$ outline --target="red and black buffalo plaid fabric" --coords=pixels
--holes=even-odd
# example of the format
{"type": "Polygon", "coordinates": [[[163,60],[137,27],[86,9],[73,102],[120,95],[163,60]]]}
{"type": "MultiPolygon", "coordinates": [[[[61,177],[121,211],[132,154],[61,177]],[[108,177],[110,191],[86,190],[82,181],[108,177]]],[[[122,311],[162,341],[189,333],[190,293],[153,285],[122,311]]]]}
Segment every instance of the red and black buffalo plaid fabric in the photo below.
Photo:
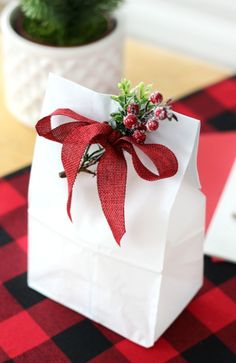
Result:
{"type": "MultiPolygon", "coordinates": [[[[50,300],[27,287],[27,191],[30,168],[26,168],[0,179],[0,362],[59,363],[65,362],[118,363],[132,362],[137,363],[236,363],[236,264],[205,257],[205,274],[204,285],[200,292],[171,326],[152,348],[148,349],[143,348],[125,339],[117,334],[50,300]]],[[[203,120],[202,132],[236,129],[236,76],[179,100],[176,104],[176,110],[203,120]]]]}

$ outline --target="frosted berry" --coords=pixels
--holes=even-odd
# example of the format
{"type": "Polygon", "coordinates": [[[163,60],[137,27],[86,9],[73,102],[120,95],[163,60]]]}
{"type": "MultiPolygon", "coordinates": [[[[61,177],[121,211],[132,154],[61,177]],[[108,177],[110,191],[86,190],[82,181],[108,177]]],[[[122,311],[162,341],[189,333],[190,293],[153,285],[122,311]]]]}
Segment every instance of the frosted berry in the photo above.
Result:
{"type": "Polygon", "coordinates": [[[156,104],[158,104],[162,102],[163,101],[163,97],[161,93],[159,92],[153,92],[150,96],[149,101],[150,99],[151,103],[156,104]]]}
{"type": "Polygon", "coordinates": [[[165,109],[161,108],[157,108],[155,111],[155,115],[159,120],[163,120],[167,118],[167,113],[165,109]]]}
{"type": "Polygon", "coordinates": [[[130,105],[129,103],[127,110],[128,114],[138,114],[139,112],[139,105],[135,103],[131,103],[130,105]]]}
{"type": "Polygon", "coordinates": [[[159,122],[157,120],[153,119],[152,119],[148,121],[147,124],[147,129],[150,131],[155,131],[157,130],[159,126],[159,122]]]}
{"type": "Polygon", "coordinates": [[[137,123],[137,117],[133,114],[128,114],[125,118],[124,116],[123,122],[126,128],[129,129],[133,128],[137,123]]]}
{"type": "Polygon", "coordinates": [[[135,130],[133,134],[134,135],[132,135],[136,142],[141,144],[145,142],[146,136],[144,131],[140,130],[135,130]]]}

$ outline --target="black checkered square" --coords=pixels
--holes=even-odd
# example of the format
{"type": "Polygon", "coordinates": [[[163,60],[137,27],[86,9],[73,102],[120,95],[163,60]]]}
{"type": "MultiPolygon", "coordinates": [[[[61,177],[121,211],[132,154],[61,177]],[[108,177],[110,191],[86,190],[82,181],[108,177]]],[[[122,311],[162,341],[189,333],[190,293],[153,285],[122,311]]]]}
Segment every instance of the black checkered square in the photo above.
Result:
{"type": "Polygon", "coordinates": [[[196,345],[182,353],[182,355],[188,363],[235,363],[236,359],[235,355],[215,336],[211,336],[206,339],[200,342],[196,345]]]}
{"type": "Polygon", "coordinates": [[[210,257],[205,257],[204,271],[204,275],[212,282],[216,285],[220,284],[230,279],[236,275],[236,264],[228,262],[214,263],[210,257]],[[222,270],[224,270],[224,273],[222,273],[222,270]]]}
{"type": "Polygon", "coordinates": [[[0,247],[5,245],[5,244],[9,243],[13,241],[12,237],[0,226],[0,247]]]}
{"type": "Polygon", "coordinates": [[[45,299],[45,297],[27,286],[27,273],[23,273],[23,274],[17,276],[12,279],[5,282],[4,285],[7,289],[14,297],[24,308],[28,308],[35,304],[36,304],[44,299],[45,299]]]}
{"type": "Polygon", "coordinates": [[[83,320],[83,321],[71,327],[53,338],[54,341],[60,348],[70,359],[72,362],[85,363],[91,359],[104,351],[112,346],[112,343],[88,320],[83,320]]]}
{"type": "Polygon", "coordinates": [[[236,110],[235,108],[235,113],[231,111],[225,111],[208,120],[207,123],[215,127],[215,129],[223,131],[231,131],[236,129],[236,110]]]}

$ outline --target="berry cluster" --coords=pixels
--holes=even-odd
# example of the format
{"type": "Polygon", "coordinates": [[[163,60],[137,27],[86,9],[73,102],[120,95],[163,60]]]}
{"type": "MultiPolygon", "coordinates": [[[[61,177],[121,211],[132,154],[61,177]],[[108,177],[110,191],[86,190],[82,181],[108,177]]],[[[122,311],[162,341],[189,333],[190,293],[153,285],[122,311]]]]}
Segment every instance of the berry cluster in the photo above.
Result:
{"type": "Polygon", "coordinates": [[[159,122],[163,120],[172,120],[172,118],[177,119],[172,110],[171,103],[172,103],[171,99],[164,103],[163,102],[163,95],[159,92],[150,92],[150,86],[146,86],[142,83],[132,90],[129,81],[124,80],[118,85],[121,90],[121,95],[111,97],[119,103],[119,108],[118,112],[111,114],[112,119],[110,123],[113,128],[119,130],[124,135],[128,135],[133,137],[137,143],[144,143],[146,139],[146,133],[156,131],[159,126],[159,122]]]}
{"type": "MultiPolygon", "coordinates": [[[[163,103],[163,95],[159,92],[152,92],[150,85],[145,86],[143,82],[134,88],[131,88],[131,82],[125,79],[117,85],[120,90],[120,95],[110,97],[119,105],[118,111],[111,114],[111,118],[109,122],[110,126],[115,130],[119,131],[123,135],[127,135],[134,138],[135,142],[142,144],[146,141],[146,133],[155,131],[159,128],[159,121],[177,119],[176,115],[172,112],[172,101],[170,99],[163,103]]],[[[89,144],[84,154],[82,162],[77,172],[85,172],[93,175],[97,175],[95,171],[88,169],[98,163],[105,150],[99,144],[97,150],[91,151],[89,144]]],[[[64,171],[59,174],[62,177],[67,177],[64,171]]]]}

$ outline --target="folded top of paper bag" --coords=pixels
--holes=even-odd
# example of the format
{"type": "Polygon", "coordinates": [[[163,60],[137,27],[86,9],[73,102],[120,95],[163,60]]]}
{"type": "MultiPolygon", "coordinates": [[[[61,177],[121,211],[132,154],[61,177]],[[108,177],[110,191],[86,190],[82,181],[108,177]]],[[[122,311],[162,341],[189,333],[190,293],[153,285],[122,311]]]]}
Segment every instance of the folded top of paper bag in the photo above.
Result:
{"type": "MultiPolygon", "coordinates": [[[[163,122],[157,133],[148,133],[146,144],[152,143],[164,146],[174,153],[178,161],[178,172],[173,177],[155,182],[148,182],[139,177],[135,171],[132,161],[129,155],[125,152],[128,168],[125,205],[126,227],[126,233],[122,241],[122,248],[131,249],[136,245],[142,246],[142,241],[147,240],[150,246],[160,243],[166,239],[169,216],[184,177],[188,174],[190,184],[196,189],[200,187],[196,165],[196,159],[199,131],[199,121],[177,114],[178,122],[163,122]]],[[[38,137],[36,144],[33,162],[29,193],[29,213],[58,232],[75,241],[79,239],[85,242],[93,248],[102,248],[110,250],[114,248],[112,243],[113,237],[106,219],[103,215],[96,186],[96,178],[81,172],[74,185],[71,212],[73,220],[73,226],[67,216],[65,208],[67,197],[65,192],[67,181],[59,178],[58,173],[64,169],[61,159],[62,145],[42,138],[38,137]]],[[[108,121],[111,113],[117,111],[117,104],[110,96],[97,93],[54,75],[50,75],[42,111],[42,117],[49,115],[57,109],[69,109],[76,113],[93,120],[101,122],[108,121]]],[[[52,117],[51,127],[53,129],[65,123],[75,122],[69,117],[58,115],[52,117]]],[[[150,159],[135,148],[138,156],[148,169],[154,172],[154,166],[150,159]]],[[[143,253],[141,247],[139,253],[143,253]]]]}

